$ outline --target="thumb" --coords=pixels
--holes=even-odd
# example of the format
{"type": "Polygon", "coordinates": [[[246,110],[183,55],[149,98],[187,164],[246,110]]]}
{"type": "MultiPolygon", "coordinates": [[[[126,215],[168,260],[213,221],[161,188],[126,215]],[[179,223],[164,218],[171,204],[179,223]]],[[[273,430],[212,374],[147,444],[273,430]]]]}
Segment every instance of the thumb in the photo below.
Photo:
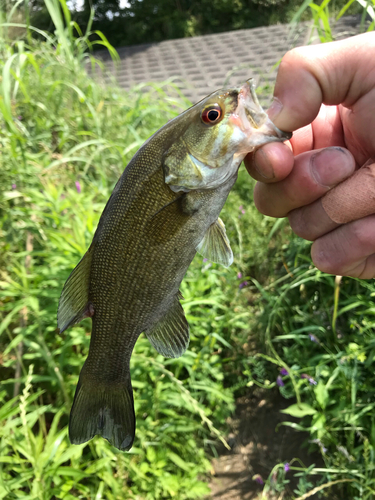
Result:
{"type": "Polygon", "coordinates": [[[329,105],[342,105],[350,108],[364,95],[375,87],[374,73],[368,69],[374,67],[373,62],[375,46],[375,32],[370,32],[340,41],[294,49],[287,53],[282,60],[278,72],[274,93],[274,101],[268,111],[270,117],[281,130],[292,131],[311,123],[317,115],[322,103],[329,105]]]}

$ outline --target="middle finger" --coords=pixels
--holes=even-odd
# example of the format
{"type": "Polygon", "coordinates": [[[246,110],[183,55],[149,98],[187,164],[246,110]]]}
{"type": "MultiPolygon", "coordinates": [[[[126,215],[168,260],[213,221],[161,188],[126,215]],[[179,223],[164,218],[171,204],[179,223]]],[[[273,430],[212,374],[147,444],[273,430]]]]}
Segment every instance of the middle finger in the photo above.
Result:
{"type": "Polygon", "coordinates": [[[325,149],[306,152],[299,155],[295,158],[295,165],[290,174],[283,180],[274,184],[257,183],[254,192],[254,201],[257,208],[263,214],[274,217],[284,217],[292,210],[310,204],[322,196],[330,189],[351,175],[355,169],[355,160],[349,151],[343,148],[331,147],[325,149]]]}

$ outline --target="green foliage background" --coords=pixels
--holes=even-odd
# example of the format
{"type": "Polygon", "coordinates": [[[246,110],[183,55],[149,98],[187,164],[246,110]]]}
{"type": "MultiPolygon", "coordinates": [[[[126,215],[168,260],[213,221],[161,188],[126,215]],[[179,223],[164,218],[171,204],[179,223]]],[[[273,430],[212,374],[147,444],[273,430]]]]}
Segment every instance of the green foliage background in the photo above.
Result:
{"type": "MultiPolygon", "coordinates": [[[[312,489],[311,477],[317,481],[323,495],[332,481],[339,498],[370,499],[374,493],[374,452],[375,442],[373,358],[375,354],[373,282],[325,276],[310,265],[309,244],[293,236],[285,223],[261,216],[252,206],[252,182],[243,170],[222,214],[234,249],[235,263],[229,270],[205,262],[197,255],[183,283],[184,307],[193,334],[188,352],[178,360],[167,360],[157,354],[143,337],[139,339],[131,362],[137,417],[137,437],[131,453],[120,453],[99,437],[81,446],[71,446],[67,437],[68,415],[79,371],[88,352],[90,325],[89,319],[59,336],[56,330],[56,306],[63,283],[88,246],[105,203],[117,179],[135,152],[148,136],[189,105],[183,97],[171,99],[166,92],[168,85],[137,86],[129,94],[115,87],[103,87],[94,82],[83,69],[85,60],[97,64],[87,51],[91,30],[75,39],[72,32],[76,27],[64,2],[44,0],[55,25],[55,34],[40,33],[43,41],[34,40],[28,27],[23,41],[10,41],[7,35],[12,26],[3,23],[0,39],[1,80],[0,85],[0,249],[0,498],[186,499],[203,497],[210,492],[204,478],[210,468],[209,455],[214,454],[221,439],[225,444],[226,419],[234,410],[234,398],[253,385],[276,390],[276,378],[284,367],[288,372],[280,393],[292,401],[286,413],[300,418],[298,425],[287,421],[297,431],[308,430],[312,448],[321,453],[326,467],[307,469],[296,460],[291,460],[291,472],[301,477],[294,498],[305,494],[312,489]],[[256,340],[258,352],[249,351],[249,339],[256,340]]],[[[288,481],[281,463],[276,465],[264,487],[264,499],[274,491],[283,491],[288,481]]],[[[313,15],[325,17],[327,11],[317,7],[313,15]]],[[[116,56],[103,35],[100,40],[116,56]]]]}
{"type": "MultiPolygon", "coordinates": [[[[91,10],[95,10],[93,29],[97,29],[104,33],[111,44],[117,47],[124,45],[131,45],[228,31],[240,29],[245,29],[274,24],[279,22],[284,23],[290,22],[301,6],[301,2],[297,0],[128,0],[126,7],[120,7],[120,0],[84,0],[82,9],[73,11],[72,16],[81,27],[86,29],[91,10]]],[[[32,25],[45,30],[53,30],[53,22],[44,0],[31,0],[27,12],[30,17],[32,25]]],[[[337,13],[347,2],[343,0],[329,1],[331,12],[337,13]]],[[[351,13],[361,12],[363,8],[358,2],[352,2],[351,13]]],[[[305,12],[303,19],[312,17],[305,12]]]]}

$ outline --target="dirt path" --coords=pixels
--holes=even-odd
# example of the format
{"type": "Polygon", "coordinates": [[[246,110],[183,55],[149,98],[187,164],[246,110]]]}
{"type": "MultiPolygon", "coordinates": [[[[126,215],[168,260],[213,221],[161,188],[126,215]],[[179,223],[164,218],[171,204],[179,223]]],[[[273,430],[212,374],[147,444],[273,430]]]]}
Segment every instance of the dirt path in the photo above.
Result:
{"type": "MultiPolygon", "coordinates": [[[[237,402],[237,407],[235,415],[230,423],[232,431],[228,439],[232,449],[229,453],[224,451],[219,458],[213,460],[214,475],[211,482],[212,493],[211,500],[252,500],[258,498],[263,488],[252,479],[254,475],[259,474],[266,479],[275,465],[281,462],[289,462],[297,456],[307,467],[313,463],[319,466],[323,465],[319,454],[309,455],[306,448],[301,446],[307,436],[288,427],[281,425],[277,428],[278,424],[287,420],[296,421],[279,411],[289,406],[293,401],[283,399],[277,391],[271,391],[253,390],[249,395],[241,398],[237,402]]],[[[286,492],[268,500],[287,500],[291,498],[291,493],[296,485],[296,479],[288,485],[286,492]]]]}

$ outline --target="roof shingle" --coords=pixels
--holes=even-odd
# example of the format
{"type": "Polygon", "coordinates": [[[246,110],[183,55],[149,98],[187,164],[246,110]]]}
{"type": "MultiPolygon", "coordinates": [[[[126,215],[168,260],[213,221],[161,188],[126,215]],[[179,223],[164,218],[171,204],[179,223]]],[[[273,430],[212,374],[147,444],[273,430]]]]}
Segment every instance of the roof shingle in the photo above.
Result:
{"type": "MultiPolygon", "coordinates": [[[[200,36],[117,48],[120,60],[116,68],[107,51],[101,51],[95,54],[105,62],[106,71],[105,80],[110,75],[115,75],[118,84],[122,87],[128,89],[135,84],[147,82],[160,82],[173,78],[185,96],[193,102],[198,101],[211,92],[226,85],[236,85],[250,77],[254,77],[258,85],[273,84],[277,73],[277,63],[289,49],[309,43],[318,43],[317,36],[311,40],[311,24],[302,22],[293,31],[289,25],[278,25],[200,36]]],[[[348,16],[339,20],[334,26],[334,32],[337,38],[342,38],[359,33],[360,18],[356,16],[348,16]]]]}

